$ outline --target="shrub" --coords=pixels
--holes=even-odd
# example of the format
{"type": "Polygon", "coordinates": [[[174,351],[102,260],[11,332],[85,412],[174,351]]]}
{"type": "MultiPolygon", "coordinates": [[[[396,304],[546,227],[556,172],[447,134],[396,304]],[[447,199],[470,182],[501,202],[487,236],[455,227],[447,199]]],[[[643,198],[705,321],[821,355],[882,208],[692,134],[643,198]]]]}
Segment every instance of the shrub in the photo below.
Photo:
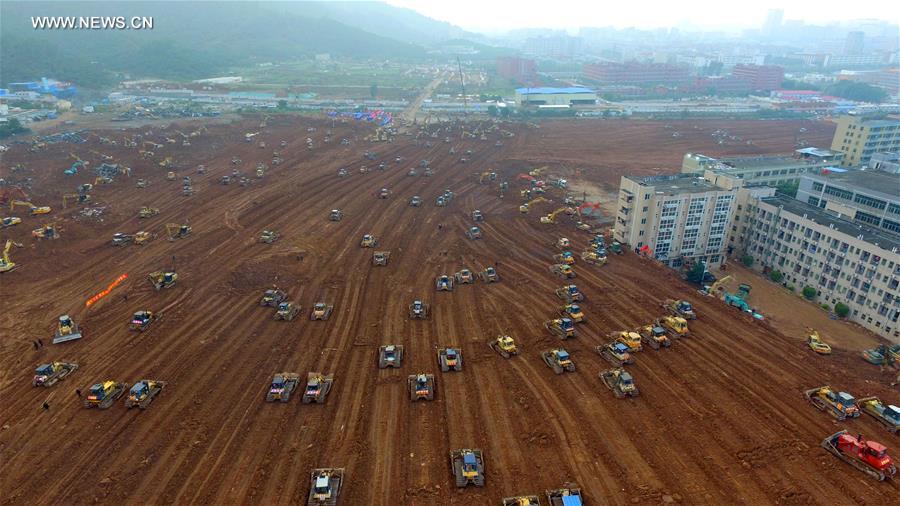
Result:
{"type": "Polygon", "coordinates": [[[841,318],[845,318],[850,312],[850,308],[844,303],[839,302],[835,304],[834,311],[837,316],[841,318]]]}
{"type": "Polygon", "coordinates": [[[742,262],[745,266],[749,268],[753,265],[754,260],[752,256],[748,254],[746,254],[742,256],[742,262]]]}
{"type": "Polygon", "coordinates": [[[773,270],[770,274],[770,278],[773,282],[777,283],[781,283],[783,281],[784,277],[783,273],[782,272],[777,270],[773,270]]]}
{"type": "Polygon", "coordinates": [[[831,306],[827,304],[822,304],[821,306],[825,311],[830,312],[831,310],[831,306]]]}
{"type": "Polygon", "coordinates": [[[786,287],[790,292],[794,292],[795,290],[795,286],[793,285],[787,285],[787,287],[786,287]]]}
{"type": "Polygon", "coordinates": [[[802,295],[808,300],[812,300],[816,297],[817,293],[816,289],[810,286],[805,286],[802,291],[802,295]]]}

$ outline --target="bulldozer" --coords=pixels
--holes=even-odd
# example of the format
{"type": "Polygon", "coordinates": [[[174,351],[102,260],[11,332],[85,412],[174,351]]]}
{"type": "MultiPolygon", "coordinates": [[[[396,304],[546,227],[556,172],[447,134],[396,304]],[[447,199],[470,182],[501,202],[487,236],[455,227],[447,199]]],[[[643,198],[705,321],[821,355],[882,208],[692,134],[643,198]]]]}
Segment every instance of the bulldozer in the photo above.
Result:
{"type": "Polygon", "coordinates": [[[463,360],[460,349],[448,347],[449,348],[440,348],[437,353],[438,358],[438,362],[442,372],[455,371],[461,371],[463,366],[463,360]]]}
{"type": "Polygon", "coordinates": [[[433,374],[429,374],[419,373],[421,374],[410,375],[408,376],[407,385],[410,396],[410,400],[414,402],[421,399],[428,400],[433,400],[435,393],[435,378],[433,374]]]}
{"type": "Polygon", "coordinates": [[[475,277],[472,272],[472,271],[466,268],[464,268],[459,271],[455,273],[454,277],[457,284],[475,284],[475,277]]]}
{"type": "Polygon", "coordinates": [[[17,225],[21,223],[23,219],[13,216],[5,217],[0,220],[0,228],[5,228],[17,225]]]}
{"type": "Polygon", "coordinates": [[[145,231],[138,231],[133,237],[133,243],[136,245],[141,245],[145,244],[154,238],[155,236],[149,232],[145,231]]]}
{"type": "Polygon", "coordinates": [[[307,506],[336,506],[338,502],[344,474],[344,469],[340,468],[321,468],[312,471],[310,481],[310,489],[307,506]]]}
{"type": "Polygon", "coordinates": [[[560,264],[570,265],[574,265],[576,262],[575,258],[572,252],[567,250],[557,254],[553,256],[554,261],[560,264]]]}
{"type": "Polygon", "coordinates": [[[178,273],[171,271],[154,271],[147,276],[154,288],[158,291],[164,288],[170,288],[174,286],[178,279],[178,273]]]}
{"type": "Polygon", "coordinates": [[[369,234],[365,234],[360,243],[361,248],[371,248],[376,247],[378,243],[377,238],[373,235],[369,234]]]}
{"type": "Polygon", "coordinates": [[[544,325],[551,334],[556,335],[562,339],[574,338],[577,337],[577,332],[575,328],[573,320],[567,317],[561,317],[563,318],[554,319],[544,322],[544,325]]]}
{"type": "Polygon", "coordinates": [[[156,316],[152,311],[141,310],[134,313],[129,325],[129,330],[142,332],[148,329],[151,324],[156,320],[156,316]]]}
{"type": "Polygon", "coordinates": [[[140,209],[139,214],[139,218],[149,218],[158,215],[160,211],[158,208],[148,207],[145,206],[140,209]]]}
{"type": "Polygon", "coordinates": [[[298,374],[294,373],[283,372],[275,374],[266,395],[266,402],[273,402],[277,400],[283,403],[288,402],[292,393],[299,384],[300,378],[298,374]]]}
{"type": "Polygon", "coordinates": [[[192,232],[191,226],[184,224],[180,225],[176,223],[168,223],[165,225],[169,241],[173,241],[177,239],[182,238],[189,236],[192,232]]]}
{"type": "Polygon", "coordinates": [[[681,317],[687,320],[695,320],[697,316],[690,302],[686,300],[682,300],[666,299],[662,304],[663,307],[675,316],[681,317]]]}
{"type": "Polygon", "coordinates": [[[888,478],[892,478],[896,473],[896,467],[891,458],[887,453],[887,448],[880,443],[863,439],[862,436],[854,437],[844,429],[824,439],[821,444],[825,450],[873,478],[879,481],[883,481],[888,478]]]}
{"type": "Polygon", "coordinates": [[[577,488],[572,485],[567,485],[562,488],[544,491],[550,505],[551,506],[582,506],[583,503],[580,488],[577,488]]]}
{"type": "Polygon", "coordinates": [[[485,468],[481,449],[460,449],[450,451],[450,463],[454,474],[456,487],[463,488],[470,484],[479,487],[483,487],[485,483],[485,468]]]}
{"type": "Polygon", "coordinates": [[[379,368],[384,369],[390,367],[395,368],[401,366],[404,353],[404,346],[397,344],[389,344],[379,346],[378,364],[379,368]]]}
{"type": "Polygon", "coordinates": [[[638,352],[642,351],[642,340],[640,335],[638,332],[630,331],[622,331],[615,333],[611,336],[614,340],[627,346],[630,352],[638,352]]]}
{"type": "Polygon", "coordinates": [[[58,319],[57,329],[51,343],[56,344],[79,339],[83,337],[78,325],[69,315],[61,315],[58,319]]]}
{"type": "Polygon", "coordinates": [[[453,291],[453,278],[444,274],[443,274],[436,277],[436,291],[453,291]]]}
{"type": "Polygon", "coordinates": [[[325,403],[333,384],[333,374],[324,375],[319,372],[310,372],[308,374],[306,387],[302,399],[302,403],[306,404],[311,403],[325,403]]]}
{"type": "Polygon", "coordinates": [[[666,329],[673,338],[690,337],[690,332],[688,328],[687,322],[684,318],[676,316],[665,316],[658,321],[658,325],[666,329]]]}
{"type": "Polygon", "coordinates": [[[301,312],[301,306],[293,303],[294,302],[281,302],[277,305],[277,309],[272,319],[278,320],[291,321],[301,312]]]}
{"type": "Polygon", "coordinates": [[[549,269],[551,273],[561,278],[566,279],[571,279],[577,277],[574,271],[568,264],[552,264],[549,269]]]}
{"type": "Polygon", "coordinates": [[[575,372],[575,365],[567,351],[562,348],[555,348],[541,352],[541,356],[545,363],[553,370],[555,374],[561,374],[564,372],[575,372]]]}
{"type": "Polygon", "coordinates": [[[386,266],[389,260],[390,256],[390,251],[374,251],[372,262],[374,266],[386,266]]]}
{"type": "Polygon", "coordinates": [[[807,344],[815,353],[826,355],[830,355],[832,352],[831,346],[824,342],[817,331],[810,329],[809,333],[807,337],[807,344]]]}
{"type": "Polygon", "coordinates": [[[338,209],[332,209],[329,215],[329,220],[332,221],[341,221],[343,217],[343,212],[338,209]]]}
{"type": "Polygon", "coordinates": [[[507,335],[501,335],[496,338],[488,341],[488,346],[504,358],[508,358],[519,354],[518,349],[513,338],[507,335]]]}
{"type": "Polygon", "coordinates": [[[106,409],[112,406],[125,392],[129,385],[126,383],[113,380],[108,380],[103,382],[94,384],[89,388],[88,393],[84,400],[84,406],[88,408],[96,407],[100,409],[106,409]]]}
{"type": "Polygon", "coordinates": [[[330,316],[333,311],[334,306],[330,304],[326,304],[325,302],[316,302],[313,306],[310,315],[310,320],[320,320],[324,321],[329,319],[330,316]]]}
{"type": "Polygon", "coordinates": [[[586,250],[581,253],[581,257],[583,261],[589,264],[602,266],[607,263],[607,258],[605,255],[601,255],[596,251],[586,250]]]}
{"type": "Polygon", "coordinates": [[[418,299],[414,301],[409,305],[408,310],[410,319],[428,319],[429,305],[418,299]]]}
{"type": "Polygon", "coordinates": [[[136,407],[142,409],[146,409],[151,403],[162,391],[166,387],[166,382],[148,379],[143,379],[135,383],[129,391],[129,394],[125,401],[125,407],[129,409],[136,407]]]}
{"type": "Polygon", "coordinates": [[[886,404],[876,397],[867,397],[857,400],[857,406],[860,411],[872,417],[880,423],[884,425],[888,431],[894,434],[900,433],[900,408],[894,405],[890,405],[886,404]]]}
{"type": "Polygon", "coordinates": [[[500,281],[500,277],[493,266],[488,266],[483,270],[479,272],[479,277],[486,283],[494,283],[500,281]]]}
{"type": "Polygon", "coordinates": [[[556,219],[559,214],[566,211],[567,207],[562,207],[555,210],[547,215],[540,218],[540,223],[545,224],[552,224],[556,223],[556,219]]]}
{"type": "Polygon", "coordinates": [[[639,395],[639,391],[635,385],[632,375],[620,366],[615,368],[609,369],[600,372],[599,375],[603,382],[614,394],[616,398],[621,399],[627,397],[635,397],[639,395]]]}
{"type": "Polygon", "coordinates": [[[268,230],[263,230],[259,238],[259,243],[271,244],[281,237],[276,231],[268,230]]]}
{"type": "Polygon", "coordinates": [[[835,391],[829,386],[823,386],[804,391],[805,397],[817,408],[830,414],[839,420],[844,420],[849,417],[856,418],[860,416],[860,411],[853,396],[848,393],[835,391]]]}
{"type": "Polygon", "coordinates": [[[627,345],[616,341],[612,341],[604,345],[600,345],[596,347],[596,351],[605,359],[615,367],[620,367],[626,364],[632,364],[634,360],[630,353],[627,345]]]}
{"type": "Polygon", "coordinates": [[[670,347],[671,343],[666,329],[654,323],[654,324],[644,326],[639,329],[639,333],[643,342],[655,350],[659,350],[662,347],[670,347]]]}
{"type": "Polygon", "coordinates": [[[540,506],[539,496],[534,495],[521,495],[519,496],[515,496],[503,498],[502,501],[501,506],[540,506]]]}
{"type": "Polygon", "coordinates": [[[585,300],[584,295],[579,290],[577,286],[573,284],[574,285],[565,285],[559,288],[555,291],[556,295],[567,303],[579,302],[585,300]]]}
{"type": "Polygon", "coordinates": [[[480,228],[476,226],[471,226],[466,232],[466,237],[472,240],[477,240],[483,238],[483,234],[480,228]]]}
{"type": "Polygon", "coordinates": [[[560,309],[560,313],[562,316],[570,318],[573,322],[578,323],[586,322],[586,318],[582,309],[580,305],[575,303],[571,303],[564,306],[560,309]]]}
{"type": "Polygon", "coordinates": [[[260,302],[260,306],[266,307],[264,306],[277,307],[282,302],[286,300],[287,296],[285,292],[277,288],[273,288],[265,291],[263,296],[260,302]]]}
{"type": "Polygon", "coordinates": [[[51,387],[58,381],[62,380],[79,368],[78,363],[60,362],[50,362],[52,363],[41,364],[36,368],[32,383],[35,386],[51,387]]]}

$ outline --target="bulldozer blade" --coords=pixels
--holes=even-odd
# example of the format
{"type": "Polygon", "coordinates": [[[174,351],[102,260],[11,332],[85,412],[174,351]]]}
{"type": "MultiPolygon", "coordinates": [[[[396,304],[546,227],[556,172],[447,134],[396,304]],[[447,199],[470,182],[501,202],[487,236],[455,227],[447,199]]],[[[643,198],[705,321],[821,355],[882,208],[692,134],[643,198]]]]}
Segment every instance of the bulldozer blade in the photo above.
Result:
{"type": "Polygon", "coordinates": [[[52,340],[52,344],[58,344],[79,339],[82,338],[82,333],[78,332],[74,332],[63,336],[55,336],[52,340]]]}

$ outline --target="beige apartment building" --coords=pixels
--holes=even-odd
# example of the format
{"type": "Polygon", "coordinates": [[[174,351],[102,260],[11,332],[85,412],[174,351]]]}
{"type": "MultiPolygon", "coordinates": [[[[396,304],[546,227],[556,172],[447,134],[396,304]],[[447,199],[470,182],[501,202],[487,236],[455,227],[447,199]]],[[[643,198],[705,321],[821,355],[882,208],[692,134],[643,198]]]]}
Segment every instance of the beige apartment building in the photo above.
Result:
{"type": "Polygon", "coordinates": [[[832,141],[831,150],[844,152],[842,166],[856,166],[868,164],[873,154],[880,152],[897,151],[900,147],[900,116],[894,115],[887,115],[876,119],[870,114],[848,114],[838,117],[836,123],[836,130],[832,141]]]}

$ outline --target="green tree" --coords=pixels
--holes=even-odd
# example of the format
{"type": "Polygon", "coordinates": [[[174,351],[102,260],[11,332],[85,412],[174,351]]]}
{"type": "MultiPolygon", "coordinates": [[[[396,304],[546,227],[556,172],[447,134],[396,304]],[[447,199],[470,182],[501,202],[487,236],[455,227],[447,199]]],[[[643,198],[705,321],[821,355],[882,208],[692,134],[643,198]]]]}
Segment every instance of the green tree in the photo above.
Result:
{"type": "Polygon", "coordinates": [[[30,130],[21,125],[20,121],[16,118],[10,118],[6,123],[0,123],[0,138],[5,138],[20,133],[24,133],[30,130]]]}
{"type": "Polygon", "coordinates": [[[748,268],[752,266],[754,262],[754,260],[752,256],[748,254],[746,254],[742,256],[742,263],[748,268]]]}
{"type": "Polygon", "coordinates": [[[781,86],[782,89],[791,90],[809,90],[818,91],[821,89],[819,87],[813,84],[795,80],[790,79],[786,79],[782,81],[781,86]]]}
{"type": "Polygon", "coordinates": [[[809,286],[805,286],[802,290],[802,294],[805,298],[809,300],[813,300],[816,296],[817,294],[817,290],[813,287],[809,286]]]}
{"type": "Polygon", "coordinates": [[[876,87],[865,83],[843,80],[826,88],[826,93],[851,100],[878,103],[884,102],[888,97],[887,91],[882,88],[876,87]]]}
{"type": "Polygon", "coordinates": [[[841,318],[846,318],[850,311],[850,308],[845,304],[841,302],[835,303],[834,311],[837,316],[841,318]]]}
{"type": "Polygon", "coordinates": [[[287,109],[287,101],[285,100],[279,100],[277,105],[278,109],[284,110],[287,109]]]}
{"type": "Polygon", "coordinates": [[[784,194],[792,198],[796,198],[796,196],[799,186],[799,181],[795,180],[793,181],[785,182],[777,185],[777,192],[784,194]]]}
{"type": "Polygon", "coordinates": [[[499,115],[499,109],[496,105],[492,104],[488,106],[488,113],[490,116],[495,117],[499,115]]]}
{"type": "Polygon", "coordinates": [[[700,284],[702,282],[705,270],[705,265],[701,262],[696,262],[687,275],[688,281],[700,284]]]}
{"type": "Polygon", "coordinates": [[[770,278],[773,282],[777,283],[781,283],[784,278],[784,276],[782,272],[777,270],[773,270],[770,274],[770,278]]]}
{"type": "Polygon", "coordinates": [[[370,87],[370,95],[373,99],[377,97],[378,89],[378,85],[373,83],[370,87]]]}

